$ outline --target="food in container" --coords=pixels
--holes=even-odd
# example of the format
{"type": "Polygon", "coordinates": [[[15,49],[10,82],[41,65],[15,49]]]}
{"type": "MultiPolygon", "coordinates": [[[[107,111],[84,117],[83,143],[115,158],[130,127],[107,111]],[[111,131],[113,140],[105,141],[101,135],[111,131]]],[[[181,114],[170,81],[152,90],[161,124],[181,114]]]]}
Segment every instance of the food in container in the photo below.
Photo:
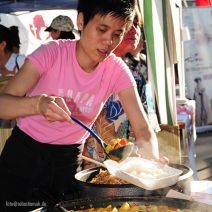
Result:
{"type": "Polygon", "coordinates": [[[120,184],[127,184],[129,183],[115,176],[110,174],[108,171],[109,170],[106,170],[100,169],[99,173],[93,178],[92,179],[90,182],[90,183],[99,184],[117,184],[115,185],[120,184]]]}
{"type": "Polygon", "coordinates": [[[104,163],[111,174],[115,175],[121,179],[140,187],[147,190],[153,190],[166,187],[173,185],[177,182],[179,177],[182,173],[182,170],[177,169],[169,166],[168,165],[164,165],[157,162],[137,157],[128,157],[127,159],[119,163],[116,162],[111,160],[106,160],[104,163]]]}
{"type": "Polygon", "coordinates": [[[121,147],[126,145],[130,143],[131,142],[128,142],[126,138],[115,138],[113,139],[109,142],[109,143],[106,148],[107,153],[108,153],[113,150],[121,147]]]}

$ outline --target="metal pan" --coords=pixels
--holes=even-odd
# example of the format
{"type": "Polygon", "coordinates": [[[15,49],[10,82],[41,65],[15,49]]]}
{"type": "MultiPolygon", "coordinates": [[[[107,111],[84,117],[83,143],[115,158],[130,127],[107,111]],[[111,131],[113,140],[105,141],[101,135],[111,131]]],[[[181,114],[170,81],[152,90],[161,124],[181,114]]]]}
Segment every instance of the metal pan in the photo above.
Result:
{"type": "Polygon", "coordinates": [[[91,208],[104,207],[106,207],[111,204],[114,208],[115,205],[116,207],[121,206],[123,203],[128,202],[129,204],[136,203],[134,204],[151,205],[149,204],[156,205],[164,205],[180,209],[189,209],[193,212],[200,212],[198,211],[211,212],[212,210],[212,206],[195,202],[184,200],[170,198],[152,197],[110,197],[102,199],[98,198],[88,199],[80,199],[62,202],[57,204],[54,209],[53,212],[62,212],[70,210],[83,210],[91,208]]]}
{"type": "Polygon", "coordinates": [[[167,193],[171,188],[180,192],[184,192],[184,190],[186,187],[187,180],[189,180],[193,174],[192,170],[188,167],[183,165],[177,164],[171,164],[169,165],[175,168],[181,169],[183,172],[180,176],[182,180],[178,182],[177,183],[177,184],[172,186],[160,189],[152,190],[153,191],[143,189],[134,185],[130,184],[96,184],[90,183],[91,179],[93,178],[99,173],[100,169],[105,169],[101,167],[99,167],[91,169],[84,170],[76,174],[75,177],[77,181],[79,190],[79,197],[82,198],[91,197],[95,197],[122,196],[134,196],[132,197],[141,196],[165,196],[167,193]]]}

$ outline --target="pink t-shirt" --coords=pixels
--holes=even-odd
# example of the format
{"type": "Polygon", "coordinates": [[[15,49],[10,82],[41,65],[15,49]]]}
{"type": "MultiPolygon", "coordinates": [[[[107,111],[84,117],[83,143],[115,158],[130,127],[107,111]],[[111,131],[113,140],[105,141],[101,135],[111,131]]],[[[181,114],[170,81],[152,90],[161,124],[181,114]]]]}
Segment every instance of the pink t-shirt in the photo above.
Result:
{"type": "MultiPolygon", "coordinates": [[[[74,116],[91,127],[101,110],[106,101],[111,94],[120,92],[120,91],[129,87],[136,86],[134,79],[130,71],[124,62],[119,58],[112,54],[97,66],[95,70],[91,73],[85,72],[79,65],[76,59],[76,40],[56,40],[40,47],[27,58],[36,66],[36,67],[40,75],[40,79],[33,89],[26,96],[32,96],[39,95],[43,93],[50,95],[56,95],[64,98],[73,116],[74,116]]],[[[42,143],[57,144],[78,144],[85,140],[89,134],[89,133],[76,123],[72,124],[65,122],[48,122],[42,115],[33,115],[20,118],[18,121],[19,128],[36,140],[42,143]]]]}

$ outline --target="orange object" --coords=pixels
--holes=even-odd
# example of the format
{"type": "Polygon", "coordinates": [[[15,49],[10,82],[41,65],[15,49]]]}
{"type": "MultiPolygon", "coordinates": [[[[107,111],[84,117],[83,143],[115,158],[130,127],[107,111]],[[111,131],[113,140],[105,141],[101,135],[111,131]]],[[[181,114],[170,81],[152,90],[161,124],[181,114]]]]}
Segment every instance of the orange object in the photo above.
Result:
{"type": "Polygon", "coordinates": [[[196,0],[196,6],[212,6],[212,0],[196,0]]]}
{"type": "Polygon", "coordinates": [[[126,138],[114,138],[116,139],[112,139],[110,143],[110,144],[107,145],[106,150],[108,152],[112,151],[111,150],[119,148],[128,144],[128,142],[126,138]]]}
{"type": "Polygon", "coordinates": [[[122,138],[119,143],[119,144],[124,145],[128,144],[127,143],[126,139],[124,138],[122,138]]]}

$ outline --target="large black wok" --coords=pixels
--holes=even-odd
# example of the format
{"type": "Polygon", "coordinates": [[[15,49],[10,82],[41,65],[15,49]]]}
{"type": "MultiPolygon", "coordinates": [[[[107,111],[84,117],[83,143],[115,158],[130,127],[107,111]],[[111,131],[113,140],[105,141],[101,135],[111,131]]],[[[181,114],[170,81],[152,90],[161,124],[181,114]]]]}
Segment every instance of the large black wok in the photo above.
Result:
{"type": "Polygon", "coordinates": [[[117,207],[126,202],[130,204],[134,203],[136,204],[151,205],[149,204],[158,205],[165,205],[171,207],[182,209],[191,209],[192,212],[198,212],[202,211],[207,212],[211,212],[212,210],[212,206],[195,202],[193,202],[185,200],[176,199],[161,197],[109,197],[107,198],[103,198],[105,199],[99,198],[81,199],[62,202],[57,204],[54,209],[53,212],[64,212],[68,210],[83,210],[94,207],[106,207],[111,204],[114,208],[115,205],[117,207]]]}
{"type": "Polygon", "coordinates": [[[152,190],[146,190],[131,184],[96,184],[90,183],[91,179],[95,177],[99,172],[102,167],[84,170],[76,174],[75,177],[78,183],[79,193],[79,198],[94,197],[123,196],[157,196],[165,196],[167,193],[171,188],[178,191],[186,193],[187,185],[190,180],[193,173],[191,169],[189,167],[179,164],[170,164],[171,167],[177,168],[183,171],[183,172],[180,177],[182,179],[179,181],[174,185],[170,187],[160,189],[152,190]]]}

